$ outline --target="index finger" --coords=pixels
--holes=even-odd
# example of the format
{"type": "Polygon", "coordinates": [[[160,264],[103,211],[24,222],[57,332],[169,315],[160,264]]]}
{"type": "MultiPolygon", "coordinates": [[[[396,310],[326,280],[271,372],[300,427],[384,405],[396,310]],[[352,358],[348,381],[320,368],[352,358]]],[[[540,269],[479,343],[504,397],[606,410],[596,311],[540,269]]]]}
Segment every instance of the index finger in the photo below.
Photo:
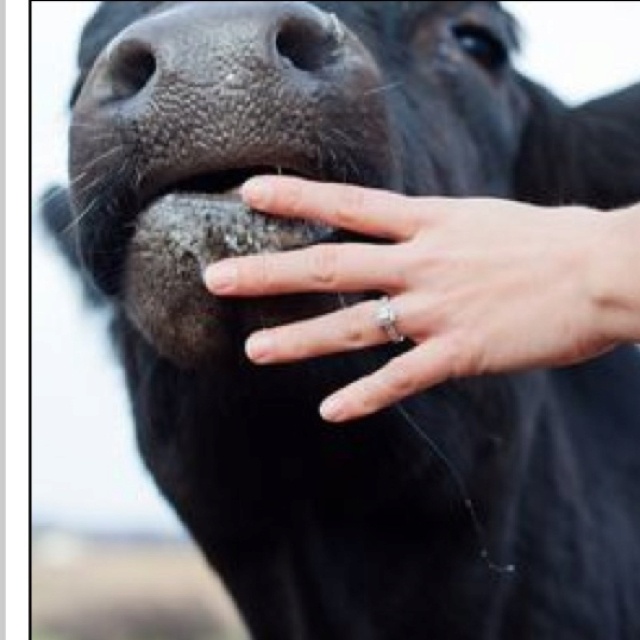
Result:
{"type": "Polygon", "coordinates": [[[259,176],[249,180],[241,187],[241,195],[246,204],[263,212],[317,221],[332,226],[376,237],[397,241],[408,240],[418,231],[424,214],[419,211],[418,199],[382,190],[342,184],[316,182],[288,176],[259,176]]]}

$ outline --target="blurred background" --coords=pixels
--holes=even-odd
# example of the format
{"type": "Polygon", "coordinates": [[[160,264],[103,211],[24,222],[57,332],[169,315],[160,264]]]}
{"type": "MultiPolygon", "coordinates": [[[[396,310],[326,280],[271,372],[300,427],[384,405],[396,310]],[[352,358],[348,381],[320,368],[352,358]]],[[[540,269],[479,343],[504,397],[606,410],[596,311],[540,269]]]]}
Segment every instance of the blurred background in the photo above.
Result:
{"type": "MultiPolygon", "coordinates": [[[[32,254],[32,424],[33,622],[36,640],[183,640],[207,640],[245,637],[236,614],[218,582],[189,543],[176,518],[157,493],[136,452],[121,372],[114,364],[106,338],[106,318],[83,304],[78,288],[34,215],[32,254]]],[[[573,104],[639,80],[640,40],[636,37],[640,16],[639,2],[505,2],[523,26],[523,50],[517,61],[518,67],[556,92],[564,100],[573,104]]],[[[96,7],[96,2],[32,2],[32,204],[48,186],[66,180],[66,129],[68,125],[67,100],[74,79],[76,50],[81,26],[96,7]]]]}

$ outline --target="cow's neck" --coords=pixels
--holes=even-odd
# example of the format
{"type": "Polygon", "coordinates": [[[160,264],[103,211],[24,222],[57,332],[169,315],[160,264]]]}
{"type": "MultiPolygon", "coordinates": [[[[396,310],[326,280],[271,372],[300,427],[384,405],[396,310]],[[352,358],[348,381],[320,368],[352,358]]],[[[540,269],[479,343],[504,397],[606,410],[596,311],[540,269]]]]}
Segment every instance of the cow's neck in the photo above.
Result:
{"type": "MultiPolygon", "coordinates": [[[[422,599],[428,592],[429,602],[406,608],[419,616],[408,629],[428,628],[439,637],[472,637],[475,625],[494,617],[498,621],[511,583],[503,568],[513,560],[523,501],[520,496],[529,473],[531,447],[537,434],[547,377],[543,373],[478,379],[445,384],[358,424],[340,427],[326,426],[317,415],[319,398],[357,373],[345,360],[319,361],[312,366],[261,369],[237,362],[195,373],[182,372],[161,359],[151,365],[150,348],[130,329],[123,332],[124,355],[142,453],[163,492],[168,496],[213,565],[220,571],[253,629],[281,627],[279,638],[363,637],[355,629],[373,624],[376,610],[384,611],[394,599],[394,589],[402,588],[406,598],[422,599]],[[467,602],[464,620],[441,615],[455,602],[467,602]],[[476,586],[479,580],[488,587],[479,598],[476,586]]],[[[559,429],[546,433],[549,439],[564,437],[559,429]]],[[[551,457],[549,464],[563,464],[559,458],[551,457]]]]}
{"type": "MultiPolygon", "coordinates": [[[[364,371],[353,366],[359,357],[332,358],[294,367],[257,368],[249,364],[241,357],[200,372],[184,372],[151,355],[151,348],[123,321],[123,352],[142,453],[161,487],[179,507],[184,503],[185,517],[201,519],[190,507],[210,505],[211,509],[231,507],[234,515],[206,518],[211,527],[256,529],[251,509],[257,509],[258,518],[274,523],[285,513],[291,515],[298,507],[317,508],[331,518],[343,517],[340,511],[370,513],[424,476],[427,480],[421,509],[460,514],[462,526],[472,531],[464,499],[471,498],[482,522],[489,522],[496,504],[506,503],[500,495],[513,485],[508,480],[524,454],[530,434],[529,423],[532,376],[487,378],[446,384],[404,402],[362,422],[340,427],[330,426],[319,419],[317,408],[321,398],[364,371]],[[195,494],[210,492],[210,497],[195,494]]],[[[376,353],[381,362],[389,356],[382,351],[376,353]]],[[[367,369],[378,365],[372,360],[367,369]]]]}

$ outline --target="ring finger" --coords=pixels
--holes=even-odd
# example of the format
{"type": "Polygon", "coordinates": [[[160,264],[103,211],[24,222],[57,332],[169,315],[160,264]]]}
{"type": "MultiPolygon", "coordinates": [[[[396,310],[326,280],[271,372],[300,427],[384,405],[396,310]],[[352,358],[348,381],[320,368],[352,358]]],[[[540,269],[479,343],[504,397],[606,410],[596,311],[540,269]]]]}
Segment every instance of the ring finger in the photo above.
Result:
{"type": "MultiPolygon", "coordinates": [[[[338,352],[355,350],[392,341],[390,336],[376,319],[381,307],[381,300],[368,300],[346,308],[311,319],[255,333],[248,340],[246,346],[247,354],[252,361],[259,364],[294,361],[338,352]]],[[[403,336],[411,337],[411,318],[414,314],[411,296],[399,296],[390,301],[397,318],[394,324],[396,331],[403,336]]]]}

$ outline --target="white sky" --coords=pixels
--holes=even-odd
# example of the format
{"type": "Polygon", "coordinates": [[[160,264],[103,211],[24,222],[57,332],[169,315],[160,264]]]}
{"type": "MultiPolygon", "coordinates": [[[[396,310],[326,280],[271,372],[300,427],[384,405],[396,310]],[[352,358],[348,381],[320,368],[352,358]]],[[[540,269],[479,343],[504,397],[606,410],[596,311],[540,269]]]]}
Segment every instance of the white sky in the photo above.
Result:
{"type": "MultiPolygon", "coordinates": [[[[33,511],[36,519],[49,519],[69,525],[117,529],[143,528],[172,532],[179,530],[175,519],[143,470],[133,442],[133,432],[120,371],[113,362],[105,338],[104,319],[82,307],[75,283],[36,223],[32,257],[33,273],[32,294],[33,378],[32,469],[33,511]]],[[[525,37],[523,54],[518,66],[572,103],[639,80],[640,40],[637,35],[640,24],[640,2],[506,2],[510,10],[521,20],[525,37]]],[[[93,8],[94,2],[38,2],[33,2],[33,164],[32,169],[34,197],[55,180],[65,180],[66,103],[73,79],[75,50],[80,27],[93,8]]]]}

